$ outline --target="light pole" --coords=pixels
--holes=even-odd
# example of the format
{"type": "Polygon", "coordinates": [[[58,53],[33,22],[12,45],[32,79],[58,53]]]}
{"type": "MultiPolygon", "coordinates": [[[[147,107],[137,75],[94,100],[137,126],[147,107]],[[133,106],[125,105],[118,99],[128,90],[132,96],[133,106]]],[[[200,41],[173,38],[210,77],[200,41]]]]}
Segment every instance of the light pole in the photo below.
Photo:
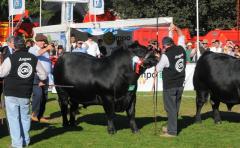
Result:
{"type": "Polygon", "coordinates": [[[196,17],[197,31],[197,58],[199,58],[200,54],[198,56],[199,50],[199,7],[198,2],[200,1],[196,0],[196,17]]]}

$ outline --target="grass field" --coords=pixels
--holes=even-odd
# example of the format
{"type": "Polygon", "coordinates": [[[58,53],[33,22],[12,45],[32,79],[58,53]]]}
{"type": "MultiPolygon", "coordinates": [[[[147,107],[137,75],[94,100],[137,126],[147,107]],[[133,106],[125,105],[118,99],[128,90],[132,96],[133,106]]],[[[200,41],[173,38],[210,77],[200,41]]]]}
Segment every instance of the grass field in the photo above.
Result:
{"type": "MultiPolygon", "coordinates": [[[[106,120],[104,112],[101,106],[93,106],[80,110],[81,114],[77,118],[78,127],[65,129],[61,127],[61,118],[58,103],[57,103],[55,94],[49,94],[49,98],[45,115],[51,117],[51,123],[47,124],[33,123],[30,134],[31,136],[31,143],[30,148],[214,148],[212,147],[221,148],[240,148],[240,106],[233,106],[233,112],[227,112],[227,107],[223,104],[220,105],[221,110],[222,124],[215,125],[212,116],[210,103],[208,103],[203,107],[202,114],[203,121],[202,124],[194,124],[195,106],[195,92],[184,92],[180,110],[179,125],[179,136],[171,139],[161,138],[160,133],[161,127],[166,124],[166,115],[163,106],[161,93],[159,91],[157,115],[157,130],[155,135],[153,113],[153,102],[151,93],[137,93],[136,117],[136,121],[140,130],[140,134],[132,134],[128,124],[128,120],[124,112],[116,115],[115,124],[118,132],[114,135],[108,135],[106,128],[106,120]]],[[[0,125],[0,148],[7,148],[10,143],[10,139],[6,125],[5,123],[4,125],[0,125]]],[[[2,109],[0,113],[2,119],[4,115],[2,109]]]]}

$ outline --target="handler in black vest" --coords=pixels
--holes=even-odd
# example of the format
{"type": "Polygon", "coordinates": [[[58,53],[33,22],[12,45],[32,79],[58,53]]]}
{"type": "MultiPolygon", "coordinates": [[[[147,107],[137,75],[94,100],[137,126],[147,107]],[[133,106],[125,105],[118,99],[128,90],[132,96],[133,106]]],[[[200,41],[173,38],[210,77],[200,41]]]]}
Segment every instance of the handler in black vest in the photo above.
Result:
{"type": "Polygon", "coordinates": [[[9,124],[9,127],[11,139],[11,147],[16,147],[20,148],[26,146],[30,143],[30,138],[28,133],[30,129],[30,122],[31,122],[29,106],[30,104],[30,99],[32,92],[34,76],[36,72],[41,80],[44,80],[48,77],[43,67],[36,57],[32,54],[28,52],[25,46],[25,42],[23,38],[19,37],[15,37],[14,40],[15,52],[7,58],[4,61],[0,66],[0,77],[4,77],[4,89],[5,101],[7,120],[9,124]]]}
{"type": "Polygon", "coordinates": [[[159,136],[166,137],[175,137],[177,134],[177,121],[181,98],[183,91],[184,87],[183,86],[185,79],[186,56],[185,49],[181,46],[179,46],[175,45],[173,40],[169,37],[164,37],[162,41],[163,48],[164,48],[166,53],[162,54],[160,61],[157,65],[156,70],[157,72],[162,71],[163,83],[163,95],[164,107],[167,113],[168,119],[167,127],[163,127],[163,134],[159,136]]]}

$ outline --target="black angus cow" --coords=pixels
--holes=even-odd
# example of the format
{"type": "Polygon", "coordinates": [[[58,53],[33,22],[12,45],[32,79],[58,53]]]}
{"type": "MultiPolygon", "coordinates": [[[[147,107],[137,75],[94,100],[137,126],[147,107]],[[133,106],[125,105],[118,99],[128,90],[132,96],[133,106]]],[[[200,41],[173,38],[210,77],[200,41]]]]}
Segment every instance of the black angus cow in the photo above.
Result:
{"type": "Polygon", "coordinates": [[[219,106],[220,102],[225,103],[230,111],[232,106],[240,103],[240,61],[236,58],[225,54],[215,53],[209,51],[204,53],[200,58],[197,63],[194,74],[193,79],[194,88],[196,92],[196,121],[201,123],[201,117],[200,113],[202,107],[207,100],[210,94],[210,98],[212,106],[214,119],[215,123],[221,123],[221,118],[219,112],[219,106]]]}
{"type": "Polygon", "coordinates": [[[137,81],[140,75],[147,69],[157,64],[158,60],[156,56],[156,52],[138,44],[139,43],[135,43],[127,49],[122,49],[114,51],[109,57],[98,59],[89,55],[80,53],[67,53],[60,57],[54,68],[54,80],[56,85],[70,85],[75,87],[73,88],[56,88],[59,97],[59,101],[63,120],[63,126],[75,125],[75,112],[79,103],[84,106],[93,105],[103,105],[108,121],[108,133],[113,134],[116,132],[113,121],[115,112],[121,112],[126,111],[129,119],[131,128],[133,133],[138,132],[137,126],[135,122],[135,109],[136,97],[137,81]],[[68,104],[68,100],[70,105],[70,119],[69,122],[67,116],[68,104]]]}

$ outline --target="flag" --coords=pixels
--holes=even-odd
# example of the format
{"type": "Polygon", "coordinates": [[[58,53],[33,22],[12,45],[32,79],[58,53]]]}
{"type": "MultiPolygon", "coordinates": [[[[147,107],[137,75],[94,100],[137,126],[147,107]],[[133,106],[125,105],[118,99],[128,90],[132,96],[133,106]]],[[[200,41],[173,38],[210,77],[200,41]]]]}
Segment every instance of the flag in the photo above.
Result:
{"type": "Polygon", "coordinates": [[[99,15],[104,14],[104,0],[90,0],[89,3],[89,13],[93,15],[99,15]]]}
{"type": "Polygon", "coordinates": [[[9,16],[13,15],[20,14],[24,13],[25,9],[25,0],[8,0],[9,8],[9,16]]]}

